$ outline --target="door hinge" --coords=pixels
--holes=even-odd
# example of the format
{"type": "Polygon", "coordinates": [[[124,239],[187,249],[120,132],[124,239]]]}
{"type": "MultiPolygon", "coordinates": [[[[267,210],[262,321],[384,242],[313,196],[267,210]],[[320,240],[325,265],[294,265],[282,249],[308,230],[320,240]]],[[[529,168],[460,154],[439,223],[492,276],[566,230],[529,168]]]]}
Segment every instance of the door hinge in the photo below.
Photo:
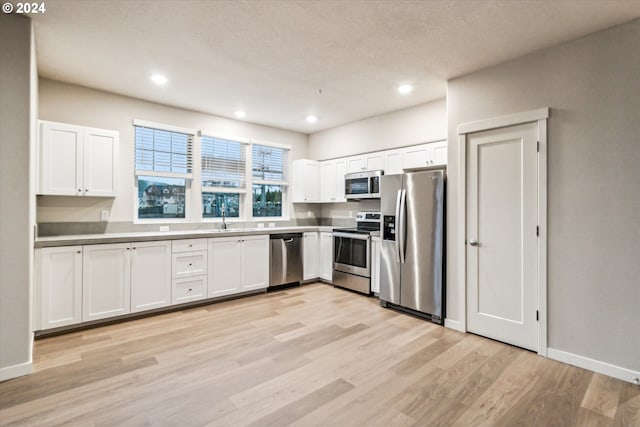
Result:
{"type": "Polygon", "coordinates": [[[539,236],[539,226],[536,226],[536,236],[539,236]]]}
{"type": "Polygon", "coordinates": [[[536,321],[539,321],[539,312],[540,311],[536,310],[536,321]]]}
{"type": "Polygon", "coordinates": [[[538,153],[540,150],[540,143],[541,142],[537,141],[537,144],[536,149],[538,153]]]}

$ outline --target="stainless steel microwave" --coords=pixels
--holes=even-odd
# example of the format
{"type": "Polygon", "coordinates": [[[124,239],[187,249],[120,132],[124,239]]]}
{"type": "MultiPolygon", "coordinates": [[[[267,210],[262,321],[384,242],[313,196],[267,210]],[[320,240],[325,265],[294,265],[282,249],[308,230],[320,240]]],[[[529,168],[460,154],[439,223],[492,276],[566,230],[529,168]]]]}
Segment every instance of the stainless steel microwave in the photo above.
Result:
{"type": "Polygon", "coordinates": [[[345,195],[346,199],[371,199],[380,198],[380,177],[385,173],[379,169],[378,171],[372,171],[351,173],[345,174],[345,195]]]}

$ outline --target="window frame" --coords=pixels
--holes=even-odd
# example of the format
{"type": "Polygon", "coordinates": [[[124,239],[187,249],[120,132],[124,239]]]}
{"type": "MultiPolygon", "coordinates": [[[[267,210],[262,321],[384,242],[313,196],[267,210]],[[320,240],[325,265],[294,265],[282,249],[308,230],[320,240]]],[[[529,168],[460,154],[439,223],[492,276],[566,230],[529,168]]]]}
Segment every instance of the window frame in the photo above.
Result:
{"type": "Polygon", "coordinates": [[[194,151],[198,149],[199,144],[196,138],[198,134],[194,129],[186,128],[138,119],[133,119],[133,184],[134,188],[133,195],[133,224],[154,224],[189,223],[193,222],[194,214],[193,185],[194,175],[196,171],[193,160],[194,156],[194,151]],[[186,134],[191,136],[191,149],[190,156],[191,172],[184,173],[166,172],[138,169],[136,167],[136,127],[143,127],[178,133],[186,134]],[[184,206],[185,214],[184,218],[139,218],[139,176],[165,178],[172,178],[185,179],[185,201],[184,206]]]}
{"type": "Polygon", "coordinates": [[[290,219],[290,215],[288,202],[289,190],[289,181],[291,170],[291,146],[286,144],[276,143],[269,141],[256,139],[252,139],[249,151],[250,161],[250,165],[247,169],[251,180],[248,186],[248,190],[247,195],[251,200],[247,202],[247,212],[249,220],[254,221],[286,221],[290,219]],[[285,164],[282,166],[286,169],[283,174],[285,179],[283,181],[275,180],[271,180],[257,179],[253,177],[253,145],[258,145],[276,148],[284,150],[286,154],[285,164]],[[268,185],[278,185],[282,186],[282,216],[253,216],[253,184],[268,185]]]}
{"type": "Polygon", "coordinates": [[[225,217],[225,222],[242,222],[247,221],[247,209],[249,189],[251,185],[250,166],[251,156],[251,141],[249,138],[230,135],[218,132],[203,130],[198,131],[197,146],[194,151],[197,155],[198,160],[194,169],[194,181],[198,187],[198,193],[194,201],[197,205],[198,218],[199,222],[210,223],[222,223],[222,217],[203,217],[203,210],[202,197],[204,193],[239,193],[239,217],[225,217]],[[245,187],[243,191],[238,188],[222,187],[204,187],[202,184],[202,137],[210,137],[232,141],[244,144],[245,156],[245,187]]]}

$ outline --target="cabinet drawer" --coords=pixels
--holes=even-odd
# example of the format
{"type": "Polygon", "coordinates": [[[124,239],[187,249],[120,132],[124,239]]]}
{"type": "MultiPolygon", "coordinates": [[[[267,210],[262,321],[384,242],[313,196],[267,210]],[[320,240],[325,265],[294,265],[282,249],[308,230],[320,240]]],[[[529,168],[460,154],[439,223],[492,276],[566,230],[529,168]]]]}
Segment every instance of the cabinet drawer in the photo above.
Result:
{"type": "Polygon", "coordinates": [[[172,255],[172,277],[175,279],[200,275],[207,274],[207,251],[193,251],[191,252],[187,252],[175,254],[172,255]]]}
{"type": "Polygon", "coordinates": [[[194,251],[201,251],[206,250],[207,246],[207,239],[186,239],[184,240],[172,240],[172,252],[175,253],[194,251]]]}
{"type": "Polygon", "coordinates": [[[174,279],[172,283],[172,304],[178,304],[203,299],[207,297],[207,276],[199,276],[197,277],[178,279],[174,279]]]}

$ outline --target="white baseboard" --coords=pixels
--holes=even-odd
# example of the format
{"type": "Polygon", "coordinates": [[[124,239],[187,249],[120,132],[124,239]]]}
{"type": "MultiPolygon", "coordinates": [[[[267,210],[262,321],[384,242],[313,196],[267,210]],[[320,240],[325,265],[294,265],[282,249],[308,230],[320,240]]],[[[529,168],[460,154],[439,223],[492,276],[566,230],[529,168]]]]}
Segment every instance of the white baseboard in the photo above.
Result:
{"type": "Polygon", "coordinates": [[[32,372],[32,361],[26,362],[21,364],[0,368],[0,381],[3,381],[21,376],[31,374],[32,372]]]}
{"type": "Polygon", "coordinates": [[[640,379],[640,372],[621,367],[604,362],[552,348],[547,348],[547,357],[559,361],[602,374],[635,384],[639,384],[633,378],[640,379]]]}
{"type": "Polygon", "coordinates": [[[445,327],[456,330],[462,332],[466,332],[465,328],[463,326],[462,322],[455,320],[445,318],[444,325],[445,327]]]}

